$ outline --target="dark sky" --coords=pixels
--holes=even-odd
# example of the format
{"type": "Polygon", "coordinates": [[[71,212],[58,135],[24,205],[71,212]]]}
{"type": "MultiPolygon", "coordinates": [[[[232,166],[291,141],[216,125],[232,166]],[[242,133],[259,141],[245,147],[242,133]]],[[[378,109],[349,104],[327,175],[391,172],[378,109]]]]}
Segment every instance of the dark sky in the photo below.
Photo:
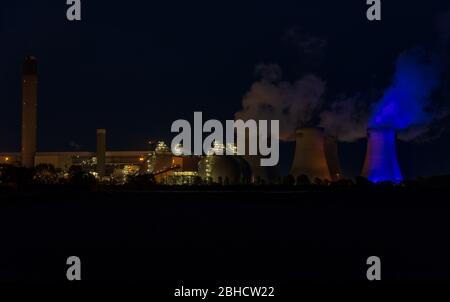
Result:
{"type": "MultiPolygon", "coordinates": [[[[65,0],[15,0],[2,3],[0,14],[0,151],[18,151],[20,139],[20,73],[23,57],[28,54],[37,55],[39,62],[39,151],[72,150],[77,145],[84,150],[95,149],[95,128],[107,128],[109,149],[144,149],[148,139],[163,138],[169,140],[171,123],[178,118],[192,119],[194,110],[203,111],[206,118],[229,119],[241,108],[242,98],[255,80],[254,67],[260,63],[276,63],[280,65],[286,80],[293,81],[312,71],[327,82],[326,100],[332,100],[341,95],[369,95],[389,85],[397,56],[403,51],[416,46],[436,51],[439,46],[439,33],[436,29],[436,17],[450,8],[448,1],[408,1],[404,0],[382,1],[382,22],[367,22],[365,0],[339,1],[312,0],[278,1],[82,1],[82,22],[67,22],[65,0]],[[311,37],[318,37],[327,43],[322,53],[311,56],[303,55],[295,42],[285,37],[292,31],[311,37]]],[[[440,138],[424,144],[403,143],[399,144],[400,162],[407,176],[450,173],[450,134],[444,130],[440,138]]],[[[344,169],[351,175],[360,169],[364,155],[364,141],[340,146],[344,169]]],[[[292,143],[283,146],[283,165],[289,165],[292,143]]]]}

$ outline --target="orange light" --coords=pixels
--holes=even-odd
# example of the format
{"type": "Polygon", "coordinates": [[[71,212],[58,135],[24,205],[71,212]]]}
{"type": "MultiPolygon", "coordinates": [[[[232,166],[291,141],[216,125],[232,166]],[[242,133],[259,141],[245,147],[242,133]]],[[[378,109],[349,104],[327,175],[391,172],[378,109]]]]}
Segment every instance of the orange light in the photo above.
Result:
{"type": "Polygon", "coordinates": [[[8,162],[9,161],[9,157],[5,157],[5,161],[8,162]]]}
{"type": "Polygon", "coordinates": [[[142,156],[140,159],[139,157],[139,161],[141,161],[141,162],[145,160],[142,156]]]}

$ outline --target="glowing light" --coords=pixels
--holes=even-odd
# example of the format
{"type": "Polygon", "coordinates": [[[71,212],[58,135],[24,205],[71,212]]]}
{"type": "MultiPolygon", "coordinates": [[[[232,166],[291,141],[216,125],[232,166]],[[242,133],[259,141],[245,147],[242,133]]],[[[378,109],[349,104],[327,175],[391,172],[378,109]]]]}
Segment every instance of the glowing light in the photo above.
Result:
{"type": "Polygon", "coordinates": [[[431,113],[426,110],[430,102],[430,96],[439,83],[439,76],[437,64],[428,58],[424,52],[419,50],[414,50],[402,54],[398,59],[396,65],[396,72],[391,87],[386,90],[381,100],[375,105],[371,119],[369,123],[371,128],[389,128],[397,130],[405,129],[415,125],[421,125],[429,123],[433,117],[431,113]]]}
{"type": "Polygon", "coordinates": [[[232,143],[227,143],[225,146],[223,143],[216,141],[214,141],[212,149],[211,147],[206,154],[208,155],[206,156],[218,155],[222,155],[226,154],[237,155],[238,151],[237,147],[236,145],[232,143]]]}
{"type": "Polygon", "coordinates": [[[366,159],[363,171],[363,175],[373,182],[391,181],[399,184],[403,179],[397,158],[395,142],[396,143],[395,131],[388,129],[369,129],[369,139],[366,159]]]}
{"type": "Polygon", "coordinates": [[[178,155],[183,155],[184,153],[183,145],[181,144],[177,144],[172,151],[173,151],[173,154],[178,155]]]}
{"type": "Polygon", "coordinates": [[[135,165],[125,165],[123,169],[122,168],[122,172],[124,176],[133,175],[137,175],[139,173],[140,167],[135,165]]]}
{"type": "Polygon", "coordinates": [[[171,152],[170,148],[166,145],[164,141],[159,141],[156,146],[155,151],[158,154],[171,154],[171,152]]]}

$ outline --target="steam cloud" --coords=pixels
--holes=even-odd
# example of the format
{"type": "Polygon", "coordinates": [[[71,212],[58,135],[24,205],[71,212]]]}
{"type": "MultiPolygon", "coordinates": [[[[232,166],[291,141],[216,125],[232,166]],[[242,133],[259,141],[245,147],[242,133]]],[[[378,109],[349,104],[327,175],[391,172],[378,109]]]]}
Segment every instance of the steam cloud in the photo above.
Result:
{"type": "MultiPolygon", "coordinates": [[[[280,120],[280,139],[285,140],[295,140],[295,130],[302,127],[319,126],[325,128],[327,133],[336,137],[339,141],[352,142],[366,137],[366,128],[392,128],[398,131],[400,140],[422,142],[438,138],[445,128],[444,119],[449,116],[450,110],[432,103],[432,94],[446,81],[438,66],[446,66],[448,51],[450,44],[450,9],[445,13],[441,14],[436,20],[439,37],[438,56],[432,56],[420,49],[413,49],[400,54],[396,62],[396,69],[391,86],[385,90],[381,99],[375,102],[357,96],[329,103],[328,108],[324,110],[324,95],[326,88],[326,82],[311,73],[293,83],[282,81],[282,70],[278,64],[259,64],[255,70],[260,79],[253,84],[243,100],[243,109],[235,114],[235,119],[276,120],[280,120]]],[[[321,54],[326,46],[326,40],[303,33],[295,28],[288,31],[284,39],[297,47],[302,55],[308,57],[321,54]]]]}
{"type": "Polygon", "coordinates": [[[439,71],[436,60],[426,55],[424,51],[418,49],[414,49],[403,53],[399,57],[396,64],[396,73],[395,73],[392,86],[386,90],[381,100],[374,105],[371,118],[369,122],[369,127],[382,128],[392,128],[398,130],[405,130],[412,127],[416,127],[424,126],[433,121],[434,116],[431,110],[431,94],[439,86],[439,71]]]}
{"type": "Polygon", "coordinates": [[[352,142],[357,140],[366,136],[367,123],[369,119],[369,114],[367,111],[366,104],[360,103],[356,97],[338,101],[331,104],[330,109],[325,111],[320,114],[320,127],[323,127],[327,133],[335,137],[341,141],[348,142],[352,142]]]}
{"type": "Polygon", "coordinates": [[[448,66],[448,52],[450,41],[450,9],[438,17],[436,22],[439,38],[439,42],[437,52],[439,56],[435,57],[430,56],[420,49],[409,50],[400,55],[396,64],[396,72],[394,76],[393,83],[384,93],[383,97],[373,105],[371,117],[368,112],[355,98],[334,102],[328,111],[322,112],[320,125],[326,129],[328,133],[336,136],[342,141],[353,141],[366,136],[365,129],[367,125],[371,127],[388,127],[396,129],[399,135],[399,139],[406,141],[425,142],[439,138],[446,128],[445,119],[449,115],[450,109],[432,103],[431,96],[436,89],[443,84],[448,87],[448,83],[440,83],[443,79],[439,78],[441,71],[438,67],[438,58],[440,66],[448,66]]]}
{"type": "Polygon", "coordinates": [[[398,58],[396,64],[396,69],[392,85],[386,89],[381,99],[373,104],[371,110],[367,110],[363,103],[359,102],[357,98],[348,99],[332,103],[329,110],[320,113],[320,126],[326,129],[328,133],[335,136],[341,141],[351,142],[366,137],[366,127],[381,128],[391,128],[397,130],[400,140],[422,142],[439,138],[444,129],[443,125],[435,127],[448,115],[448,111],[433,104],[431,97],[433,93],[440,85],[440,71],[436,57],[428,55],[422,49],[412,49],[401,54],[398,58]]]}
{"type": "Polygon", "coordinates": [[[266,65],[262,64],[257,66],[256,71],[261,79],[253,84],[249,91],[245,96],[243,100],[243,109],[235,114],[235,118],[246,121],[250,119],[259,120],[280,120],[280,140],[295,140],[295,130],[301,127],[309,126],[313,118],[317,116],[323,104],[322,97],[326,88],[326,83],[315,75],[309,74],[293,83],[281,81],[281,69],[279,65],[275,64],[266,65]]]}
{"type": "Polygon", "coordinates": [[[399,132],[399,138],[406,141],[427,141],[426,137],[433,138],[439,137],[441,130],[430,133],[433,123],[446,116],[446,112],[433,107],[431,95],[438,87],[440,83],[437,60],[420,49],[413,49],[403,53],[398,57],[392,85],[385,90],[383,97],[369,108],[366,101],[361,101],[356,97],[336,101],[330,104],[327,110],[321,112],[324,102],[323,97],[326,87],[325,81],[311,74],[305,76],[293,84],[281,81],[282,72],[280,66],[274,64],[257,66],[256,71],[261,79],[252,85],[250,90],[243,99],[243,110],[235,114],[235,119],[280,120],[280,139],[285,140],[295,140],[295,130],[302,127],[312,126],[316,117],[320,117],[319,126],[325,128],[327,133],[336,137],[341,141],[350,142],[366,137],[366,127],[381,128],[393,128],[399,132]]]}

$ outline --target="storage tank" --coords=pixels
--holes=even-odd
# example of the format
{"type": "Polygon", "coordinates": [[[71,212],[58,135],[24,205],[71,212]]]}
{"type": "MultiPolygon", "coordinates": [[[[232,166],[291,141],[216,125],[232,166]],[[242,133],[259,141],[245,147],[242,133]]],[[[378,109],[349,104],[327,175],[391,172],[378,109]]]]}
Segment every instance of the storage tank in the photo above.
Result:
{"type": "Polygon", "coordinates": [[[198,168],[199,176],[206,181],[211,180],[215,183],[232,184],[232,185],[237,184],[248,183],[250,179],[250,169],[247,163],[241,157],[237,156],[231,156],[211,155],[203,158],[199,163],[198,168]]]}

